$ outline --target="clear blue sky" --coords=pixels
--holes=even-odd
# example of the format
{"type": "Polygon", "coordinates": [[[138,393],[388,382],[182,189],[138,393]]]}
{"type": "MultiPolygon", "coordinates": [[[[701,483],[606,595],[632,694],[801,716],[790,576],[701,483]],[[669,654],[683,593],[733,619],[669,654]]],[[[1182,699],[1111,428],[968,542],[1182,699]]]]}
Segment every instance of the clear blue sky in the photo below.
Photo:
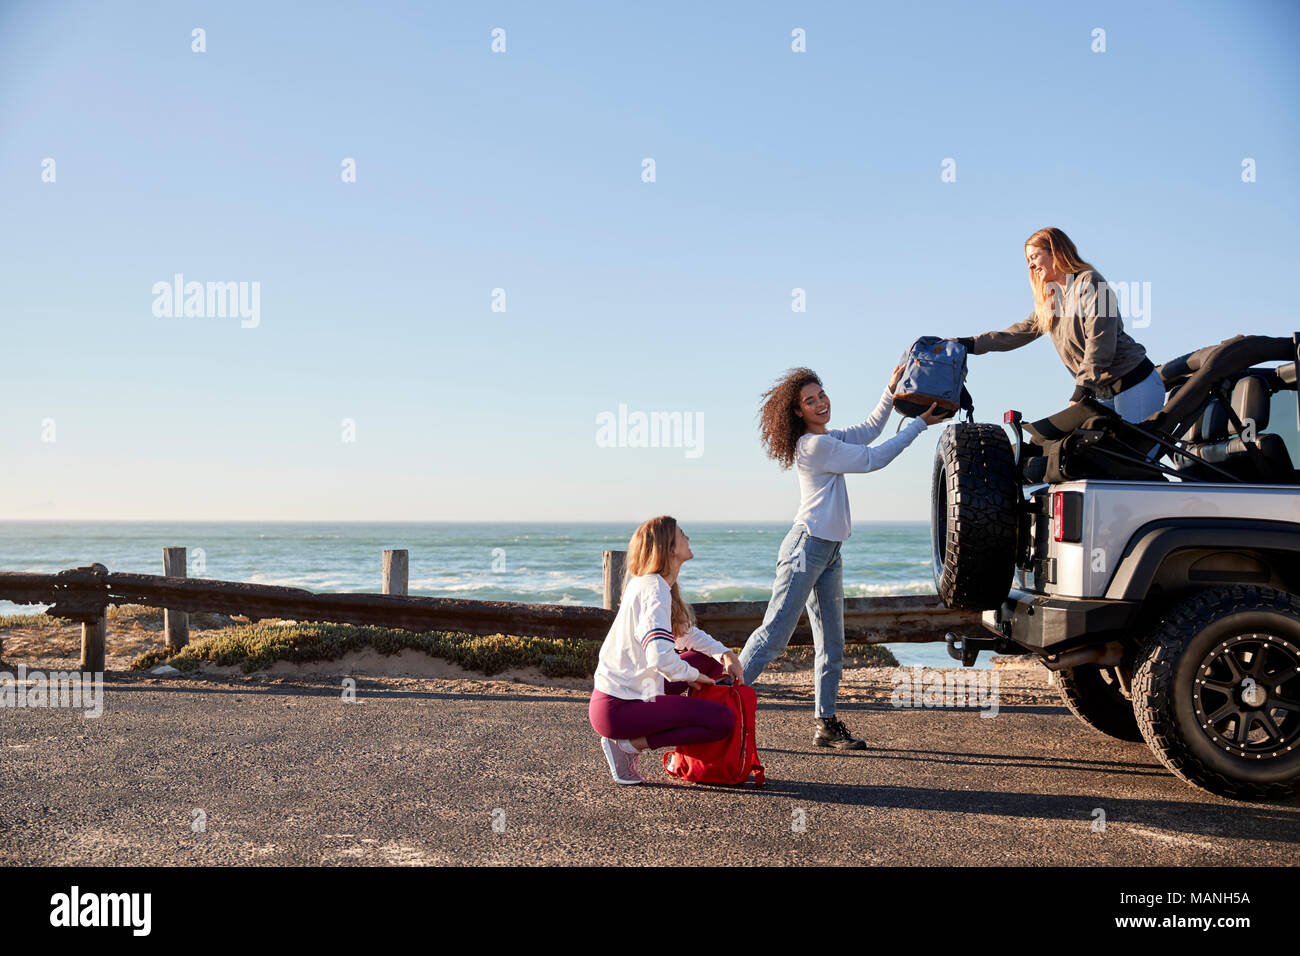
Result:
{"type": "MultiPolygon", "coordinates": [[[[0,518],[638,520],[665,511],[685,520],[788,520],[797,506],[796,478],[763,457],[754,420],[760,393],[786,366],[808,364],[823,376],[841,427],[865,417],[904,347],[919,334],[962,335],[1008,326],[1031,310],[1022,243],[1039,226],[1060,226],[1109,280],[1152,284],[1150,326],[1131,330],[1157,362],[1239,332],[1286,334],[1300,326],[1289,282],[1300,254],[1299,5],[1290,2],[1036,4],[477,4],[51,3],[0,4],[0,300],[6,360],[0,390],[0,518]],[[152,285],[178,273],[190,280],[260,282],[260,325],[245,329],[236,318],[155,318],[152,285]],[[619,408],[701,414],[703,450],[596,447],[596,416],[619,408]],[[806,289],[807,313],[791,312],[792,288],[806,289]],[[791,52],[792,29],[806,30],[807,53],[791,52]],[[506,289],[507,312],[491,312],[492,289],[506,289]],[[357,182],[341,182],[341,162],[356,159],[357,182]],[[191,52],[193,28],[206,30],[206,53],[191,52]],[[957,182],[940,182],[944,159],[956,160],[957,182]],[[655,159],[657,181],[641,182],[643,158],[655,159]],[[1245,157],[1257,162],[1257,182],[1241,182],[1245,157]],[[356,420],[356,442],[341,441],[342,419],[356,420]],[[43,159],[55,159],[56,182],[41,182],[43,159]],[[506,30],[506,53],[491,52],[496,27],[506,30]],[[1094,28],[1105,29],[1106,52],[1092,52],[1094,28]]],[[[1065,405],[1073,384],[1048,341],[971,361],[969,385],[984,420],[1014,406],[1036,417],[1065,405]]],[[[935,427],[883,472],[850,478],[855,520],[926,518],[935,427]]]]}

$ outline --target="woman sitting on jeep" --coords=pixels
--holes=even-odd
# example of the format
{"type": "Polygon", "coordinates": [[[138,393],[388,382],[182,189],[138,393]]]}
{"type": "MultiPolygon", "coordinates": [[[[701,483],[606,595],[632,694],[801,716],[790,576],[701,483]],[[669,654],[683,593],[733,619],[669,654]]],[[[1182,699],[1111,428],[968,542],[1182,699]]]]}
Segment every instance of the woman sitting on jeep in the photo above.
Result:
{"type": "Polygon", "coordinates": [[[971,354],[1013,350],[1047,333],[1064,363],[1076,380],[1071,405],[1088,396],[1108,406],[1126,421],[1139,422],[1163,407],[1165,399],[1164,383],[1141,345],[1124,331],[1114,293],[1094,267],[1080,257],[1073,242],[1059,228],[1042,228],[1029,237],[1024,250],[1036,307],[1027,318],[1002,331],[990,331],[971,337],[954,337],[971,354]]]}

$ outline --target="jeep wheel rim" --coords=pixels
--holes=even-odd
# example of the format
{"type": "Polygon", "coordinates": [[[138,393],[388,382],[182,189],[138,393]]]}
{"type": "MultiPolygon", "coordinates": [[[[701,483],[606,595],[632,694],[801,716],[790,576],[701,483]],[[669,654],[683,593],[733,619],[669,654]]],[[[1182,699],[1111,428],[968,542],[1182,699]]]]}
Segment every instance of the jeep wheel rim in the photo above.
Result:
{"type": "Polygon", "coordinates": [[[1289,641],[1272,634],[1251,633],[1236,635],[1220,642],[1207,654],[1197,673],[1193,691],[1193,704],[1198,724],[1210,740],[1221,749],[1240,757],[1262,759],[1282,757],[1294,751],[1300,743],[1300,648],[1289,641]]]}

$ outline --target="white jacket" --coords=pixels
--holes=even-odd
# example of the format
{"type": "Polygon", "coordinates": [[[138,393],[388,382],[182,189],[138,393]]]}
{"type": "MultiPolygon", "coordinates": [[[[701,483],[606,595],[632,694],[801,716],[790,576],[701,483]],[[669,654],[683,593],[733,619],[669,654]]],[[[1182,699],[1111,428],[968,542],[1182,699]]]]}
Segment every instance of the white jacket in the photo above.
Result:
{"type": "Polygon", "coordinates": [[[797,440],[795,460],[802,500],[793,522],[805,524],[812,536],[829,541],[846,541],[852,533],[849,500],[844,474],[870,472],[884,467],[926,429],[927,423],[918,416],[904,425],[897,435],[870,447],[888,420],[893,407],[893,394],[886,388],[876,407],[863,423],[844,429],[832,429],[823,434],[806,433],[797,440]]]}
{"type": "Polygon", "coordinates": [[[670,586],[659,574],[651,574],[629,578],[619,610],[601,649],[594,680],[596,690],[621,699],[651,699],[664,694],[664,681],[695,682],[701,673],[678,656],[678,650],[694,650],[720,659],[729,649],[696,626],[676,641],[672,635],[670,586]]]}

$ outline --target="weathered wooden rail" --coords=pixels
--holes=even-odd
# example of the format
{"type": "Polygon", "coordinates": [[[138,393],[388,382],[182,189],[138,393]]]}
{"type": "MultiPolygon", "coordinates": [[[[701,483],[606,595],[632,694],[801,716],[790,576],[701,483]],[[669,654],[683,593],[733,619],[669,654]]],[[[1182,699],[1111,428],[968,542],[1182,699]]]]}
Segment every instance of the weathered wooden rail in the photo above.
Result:
{"type": "MultiPolygon", "coordinates": [[[[178,576],[112,572],[99,563],[56,573],[0,572],[0,599],[19,604],[49,604],[46,614],[83,623],[82,670],[104,670],[106,608],[110,605],[140,605],[165,609],[177,626],[188,613],[207,611],[244,616],[255,621],[269,618],[391,627],[419,632],[441,630],[483,635],[499,633],[554,638],[603,639],[617,612],[611,608],[407,596],[405,574],[404,558],[392,559],[386,552],[384,586],[389,593],[317,593],[298,588],[178,576]]],[[[945,631],[978,628],[978,613],[946,608],[932,595],[845,599],[845,638],[854,644],[942,641],[945,631]]],[[[739,647],[763,619],[768,602],[704,602],[693,604],[700,626],[720,641],[739,647]]],[[[606,557],[606,601],[616,603],[622,561],[606,557]]],[[[805,613],[790,644],[811,645],[813,636],[805,613]]],[[[168,647],[184,645],[168,626],[168,647]]],[[[185,573],[183,556],[168,569],[185,573]]]]}

